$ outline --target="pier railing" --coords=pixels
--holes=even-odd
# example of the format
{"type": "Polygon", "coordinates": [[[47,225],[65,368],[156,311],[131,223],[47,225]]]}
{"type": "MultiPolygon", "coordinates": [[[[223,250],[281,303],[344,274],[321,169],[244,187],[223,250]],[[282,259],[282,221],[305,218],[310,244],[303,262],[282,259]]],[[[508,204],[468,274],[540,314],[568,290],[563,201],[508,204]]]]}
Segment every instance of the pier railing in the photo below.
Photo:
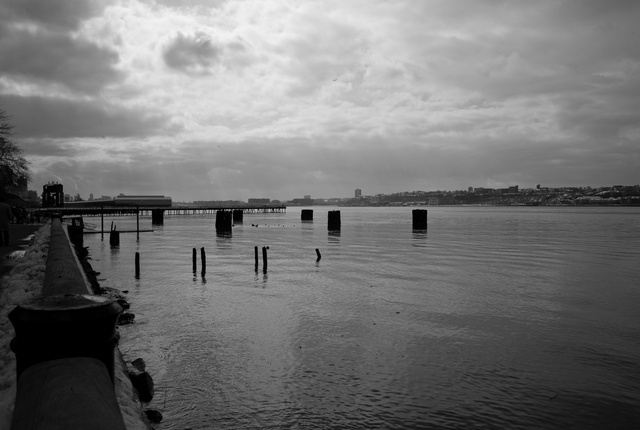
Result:
{"type": "Polygon", "coordinates": [[[58,429],[105,429],[125,430],[125,424],[116,397],[114,386],[115,325],[122,309],[116,302],[91,293],[72,247],[59,219],[53,219],[42,297],[20,305],[10,312],[9,317],[15,328],[16,335],[10,345],[16,356],[17,391],[11,430],[58,429]]]}

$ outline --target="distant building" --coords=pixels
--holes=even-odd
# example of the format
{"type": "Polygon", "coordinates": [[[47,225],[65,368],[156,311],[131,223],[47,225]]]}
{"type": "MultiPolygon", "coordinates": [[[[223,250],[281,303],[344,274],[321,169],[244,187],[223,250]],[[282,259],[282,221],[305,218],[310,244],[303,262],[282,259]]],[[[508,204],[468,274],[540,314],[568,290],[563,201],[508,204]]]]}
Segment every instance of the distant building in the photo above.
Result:
{"type": "Polygon", "coordinates": [[[248,204],[258,205],[259,204],[268,204],[270,203],[270,199],[266,198],[249,198],[248,200],[248,204]]]}
{"type": "Polygon", "coordinates": [[[305,194],[304,199],[309,200],[311,200],[311,195],[306,195],[305,194]]]}
{"type": "Polygon", "coordinates": [[[362,196],[362,192],[361,189],[357,188],[356,190],[355,188],[355,198],[360,198],[362,196]]]}
{"type": "Polygon", "coordinates": [[[314,200],[310,199],[305,196],[305,198],[298,198],[292,199],[289,203],[290,205],[305,206],[309,206],[314,205],[314,200]]]}

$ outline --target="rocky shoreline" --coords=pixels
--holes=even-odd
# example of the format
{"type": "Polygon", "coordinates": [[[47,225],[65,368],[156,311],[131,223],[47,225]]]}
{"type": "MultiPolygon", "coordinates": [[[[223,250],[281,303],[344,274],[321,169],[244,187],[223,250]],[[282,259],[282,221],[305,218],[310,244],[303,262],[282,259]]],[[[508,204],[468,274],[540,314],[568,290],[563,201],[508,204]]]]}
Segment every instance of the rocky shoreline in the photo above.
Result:
{"type": "MultiPolygon", "coordinates": [[[[106,296],[117,301],[123,307],[124,311],[120,316],[118,322],[118,326],[130,324],[134,322],[136,315],[129,311],[130,305],[125,295],[129,291],[122,291],[112,288],[105,288],[101,287],[97,277],[101,274],[95,271],[89,262],[90,257],[88,247],[74,245],[75,252],[94,293],[106,296]]],[[[142,404],[150,402],[154,394],[154,382],[151,376],[146,370],[146,364],[141,357],[131,361],[126,361],[122,355],[118,352],[125,367],[125,371],[133,388],[138,401],[142,404]]],[[[162,416],[161,412],[154,409],[144,409],[143,411],[145,420],[150,424],[155,424],[162,421],[162,416]]]]}

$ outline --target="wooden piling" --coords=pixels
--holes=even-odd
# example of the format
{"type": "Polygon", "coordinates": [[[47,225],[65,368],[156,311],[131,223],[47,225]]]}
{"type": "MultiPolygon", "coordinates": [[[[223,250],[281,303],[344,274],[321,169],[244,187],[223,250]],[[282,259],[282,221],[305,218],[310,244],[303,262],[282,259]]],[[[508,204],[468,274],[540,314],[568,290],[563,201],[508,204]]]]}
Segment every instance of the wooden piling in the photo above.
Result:
{"type": "Polygon", "coordinates": [[[115,247],[115,246],[119,246],[120,240],[120,233],[121,232],[117,231],[117,227],[113,227],[111,231],[110,232],[110,246],[115,247]]]}
{"type": "Polygon", "coordinates": [[[195,246],[192,251],[192,256],[193,272],[196,273],[197,269],[197,252],[195,246]]]}
{"type": "Polygon", "coordinates": [[[262,249],[263,263],[263,273],[266,274],[267,272],[267,251],[268,247],[264,247],[264,245],[262,249]]]}
{"type": "Polygon", "coordinates": [[[313,210],[309,209],[303,209],[301,212],[301,220],[304,221],[312,221],[313,219],[313,210]]]}
{"type": "Polygon", "coordinates": [[[236,223],[242,223],[243,221],[243,210],[241,209],[234,209],[233,212],[233,222],[236,223]]]}
{"type": "Polygon", "coordinates": [[[321,254],[319,250],[319,249],[316,248],[315,250],[317,255],[317,259],[316,262],[319,262],[321,259],[321,254]]]}
{"type": "Polygon", "coordinates": [[[328,214],[328,230],[340,230],[341,228],[340,211],[329,211],[328,214]]]}
{"type": "Polygon", "coordinates": [[[135,277],[138,278],[140,277],[140,256],[139,252],[136,252],[135,255],[135,277]]]}
{"type": "Polygon", "coordinates": [[[254,247],[255,257],[255,271],[258,272],[259,260],[258,246],[256,246],[254,247]]]}
{"type": "Polygon", "coordinates": [[[427,210],[419,209],[415,209],[412,211],[413,229],[416,230],[427,230],[427,210]]]}
{"type": "Polygon", "coordinates": [[[206,258],[205,249],[203,246],[200,251],[201,251],[201,263],[202,269],[201,271],[203,275],[206,273],[206,258]]]}

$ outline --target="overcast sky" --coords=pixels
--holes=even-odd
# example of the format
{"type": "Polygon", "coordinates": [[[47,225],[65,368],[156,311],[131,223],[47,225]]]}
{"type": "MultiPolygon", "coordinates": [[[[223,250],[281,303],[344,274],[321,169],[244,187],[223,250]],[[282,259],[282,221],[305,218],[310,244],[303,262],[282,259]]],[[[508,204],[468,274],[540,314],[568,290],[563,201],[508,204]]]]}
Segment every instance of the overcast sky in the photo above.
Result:
{"type": "Polygon", "coordinates": [[[366,195],[403,191],[518,186],[634,185],[640,182],[640,1],[636,0],[193,0],[3,0],[0,8],[0,106],[13,116],[15,139],[32,163],[33,180],[29,187],[39,192],[47,181],[60,181],[70,195],[165,194],[176,200],[212,200],[253,198],[350,197],[358,187],[366,195]]]}

